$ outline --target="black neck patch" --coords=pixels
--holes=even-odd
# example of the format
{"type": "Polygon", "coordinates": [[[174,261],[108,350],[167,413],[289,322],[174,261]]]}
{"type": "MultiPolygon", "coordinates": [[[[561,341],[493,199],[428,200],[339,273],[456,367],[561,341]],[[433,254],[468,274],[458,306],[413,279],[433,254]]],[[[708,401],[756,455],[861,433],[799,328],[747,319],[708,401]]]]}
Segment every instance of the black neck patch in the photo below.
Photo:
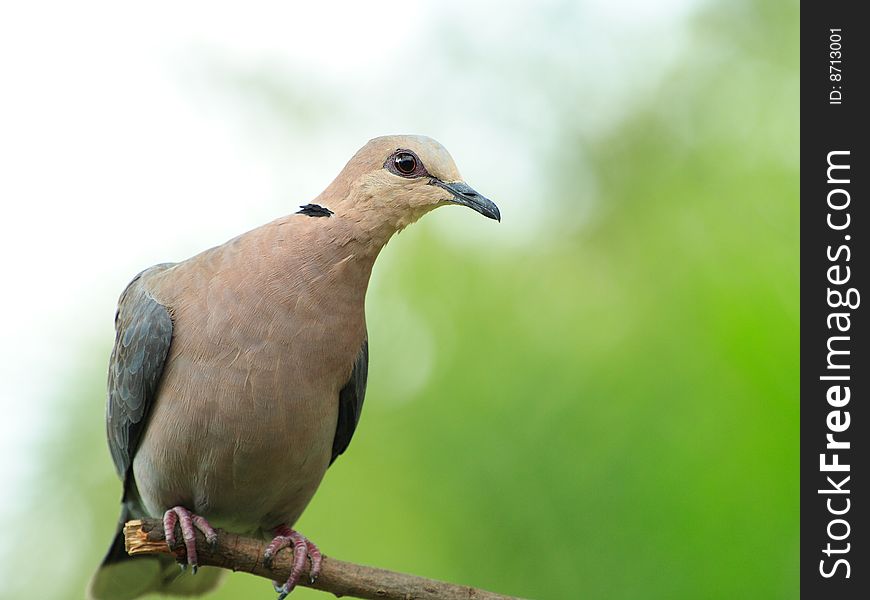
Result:
{"type": "Polygon", "coordinates": [[[334,214],[332,211],[325,207],[315,204],[307,204],[300,207],[300,210],[295,214],[301,214],[312,217],[328,217],[334,214]]]}

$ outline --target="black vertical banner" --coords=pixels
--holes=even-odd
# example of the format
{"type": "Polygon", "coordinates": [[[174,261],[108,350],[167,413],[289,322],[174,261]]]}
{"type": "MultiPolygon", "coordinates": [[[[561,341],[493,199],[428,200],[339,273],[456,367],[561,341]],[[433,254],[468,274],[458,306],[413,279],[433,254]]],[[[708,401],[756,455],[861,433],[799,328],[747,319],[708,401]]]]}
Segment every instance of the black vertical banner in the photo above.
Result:
{"type": "Polygon", "coordinates": [[[870,598],[870,470],[867,457],[870,444],[870,365],[866,351],[870,342],[867,312],[870,308],[868,238],[870,234],[870,157],[868,139],[870,101],[867,92],[869,24],[859,16],[860,2],[817,2],[802,4],[801,27],[801,532],[801,593],[804,598],[837,599],[870,598]]]}

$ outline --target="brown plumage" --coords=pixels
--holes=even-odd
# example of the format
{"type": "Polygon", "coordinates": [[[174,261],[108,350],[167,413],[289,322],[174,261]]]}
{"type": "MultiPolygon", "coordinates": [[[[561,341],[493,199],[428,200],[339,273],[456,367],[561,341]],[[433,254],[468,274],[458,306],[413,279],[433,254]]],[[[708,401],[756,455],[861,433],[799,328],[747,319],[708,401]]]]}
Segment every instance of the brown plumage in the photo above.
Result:
{"type": "MultiPolygon", "coordinates": [[[[290,529],[313,496],[329,464],[347,447],[362,408],[368,363],[364,302],[375,258],[392,235],[439,205],[454,203],[466,205],[492,218],[500,218],[496,206],[463,183],[449,153],[433,139],[415,136],[392,136],[373,139],[356,154],[333,182],[310,205],[177,264],[159,265],[139,274],[122,295],[116,320],[117,337],[109,367],[108,440],[125,491],[122,520],[134,516],[166,517],[171,534],[176,516],[203,517],[205,531],[211,526],[266,536],[277,533],[274,552],[303,537],[290,529]]],[[[104,599],[134,598],[145,592],[199,593],[217,584],[215,573],[181,577],[153,559],[127,559],[117,540],[91,585],[92,597],[104,599]]],[[[319,556],[316,546],[305,540],[312,560],[319,556]]],[[[301,567],[305,559],[305,544],[296,556],[301,567]]],[[[283,596],[296,584],[291,576],[283,596]]]]}

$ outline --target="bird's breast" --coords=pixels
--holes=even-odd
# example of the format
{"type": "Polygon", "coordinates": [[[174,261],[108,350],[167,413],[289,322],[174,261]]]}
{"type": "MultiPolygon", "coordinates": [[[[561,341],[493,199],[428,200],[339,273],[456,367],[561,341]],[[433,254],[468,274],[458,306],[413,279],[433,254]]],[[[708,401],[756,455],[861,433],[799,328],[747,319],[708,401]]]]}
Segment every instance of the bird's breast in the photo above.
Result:
{"type": "Polygon", "coordinates": [[[155,515],[179,503],[236,532],[265,529],[296,520],[315,491],[329,463],[337,419],[339,390],[347,382],[355,359],[365,337],[363,306],[341,306],[302,291],[290,302],[266,290],[240,286],[221,290],[212,285],[207,292],[177,302],[173,309],[174,324],[173,339],[150,423],[134,462],[136,481],[147,510],[155,515]]]}

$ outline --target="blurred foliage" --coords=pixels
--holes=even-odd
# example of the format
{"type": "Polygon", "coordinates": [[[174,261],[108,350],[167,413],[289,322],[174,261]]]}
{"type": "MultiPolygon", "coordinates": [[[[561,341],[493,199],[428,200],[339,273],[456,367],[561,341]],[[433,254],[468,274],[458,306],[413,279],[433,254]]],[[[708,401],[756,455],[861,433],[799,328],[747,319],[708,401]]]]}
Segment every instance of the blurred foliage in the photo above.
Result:
{"type": "MultiPolygon", "coordinates": [[[[391,242],[376,270],[368,302],[372,362],[368,403],[351,450],[333,468],[298,527],[336,557],[536,598],[793,598],[798,596],[799,505],[798,500],[798,147],[797,4],[741,3],[710,4],[692,21],[688,55],[646,94],[622,123],[591,139],[573,125],[577,98],[553,95],[549,107],[563,126],[549,138],[528,141],[543,150],[540,176],[545,177],[552,224],[531,246],[469,249],[448,244],[427,219],[391,242]],[[582,226],[561,226],[589,202],[572,166],[582,161],[595,178],[595,202],[582,226]]],[[[39,488],[26,491],[31,512],[22,516],[39,534],[22,540],[2,581],[10,597],[78,597],[112,535],[119,490],[103,440],[104,346],[83,351],[81,376],[67,386],[64,427],[47,433],[39,488]],[[48,525],[62,525],[62,543],[49,536],[48,525]],[[38,544],[49,548],[47,562],[33,559],[38,544]]],[[[272,597],[269,583],[238,573],[213,598],[272,597]]],[[[564,71],[565,90],[584,87],[564,71]]],[[[321,597],[317,592],[299,590],[297,599],[321,597]]],[[[486,57],[465,58],[479,70],[486,57]]]]}

